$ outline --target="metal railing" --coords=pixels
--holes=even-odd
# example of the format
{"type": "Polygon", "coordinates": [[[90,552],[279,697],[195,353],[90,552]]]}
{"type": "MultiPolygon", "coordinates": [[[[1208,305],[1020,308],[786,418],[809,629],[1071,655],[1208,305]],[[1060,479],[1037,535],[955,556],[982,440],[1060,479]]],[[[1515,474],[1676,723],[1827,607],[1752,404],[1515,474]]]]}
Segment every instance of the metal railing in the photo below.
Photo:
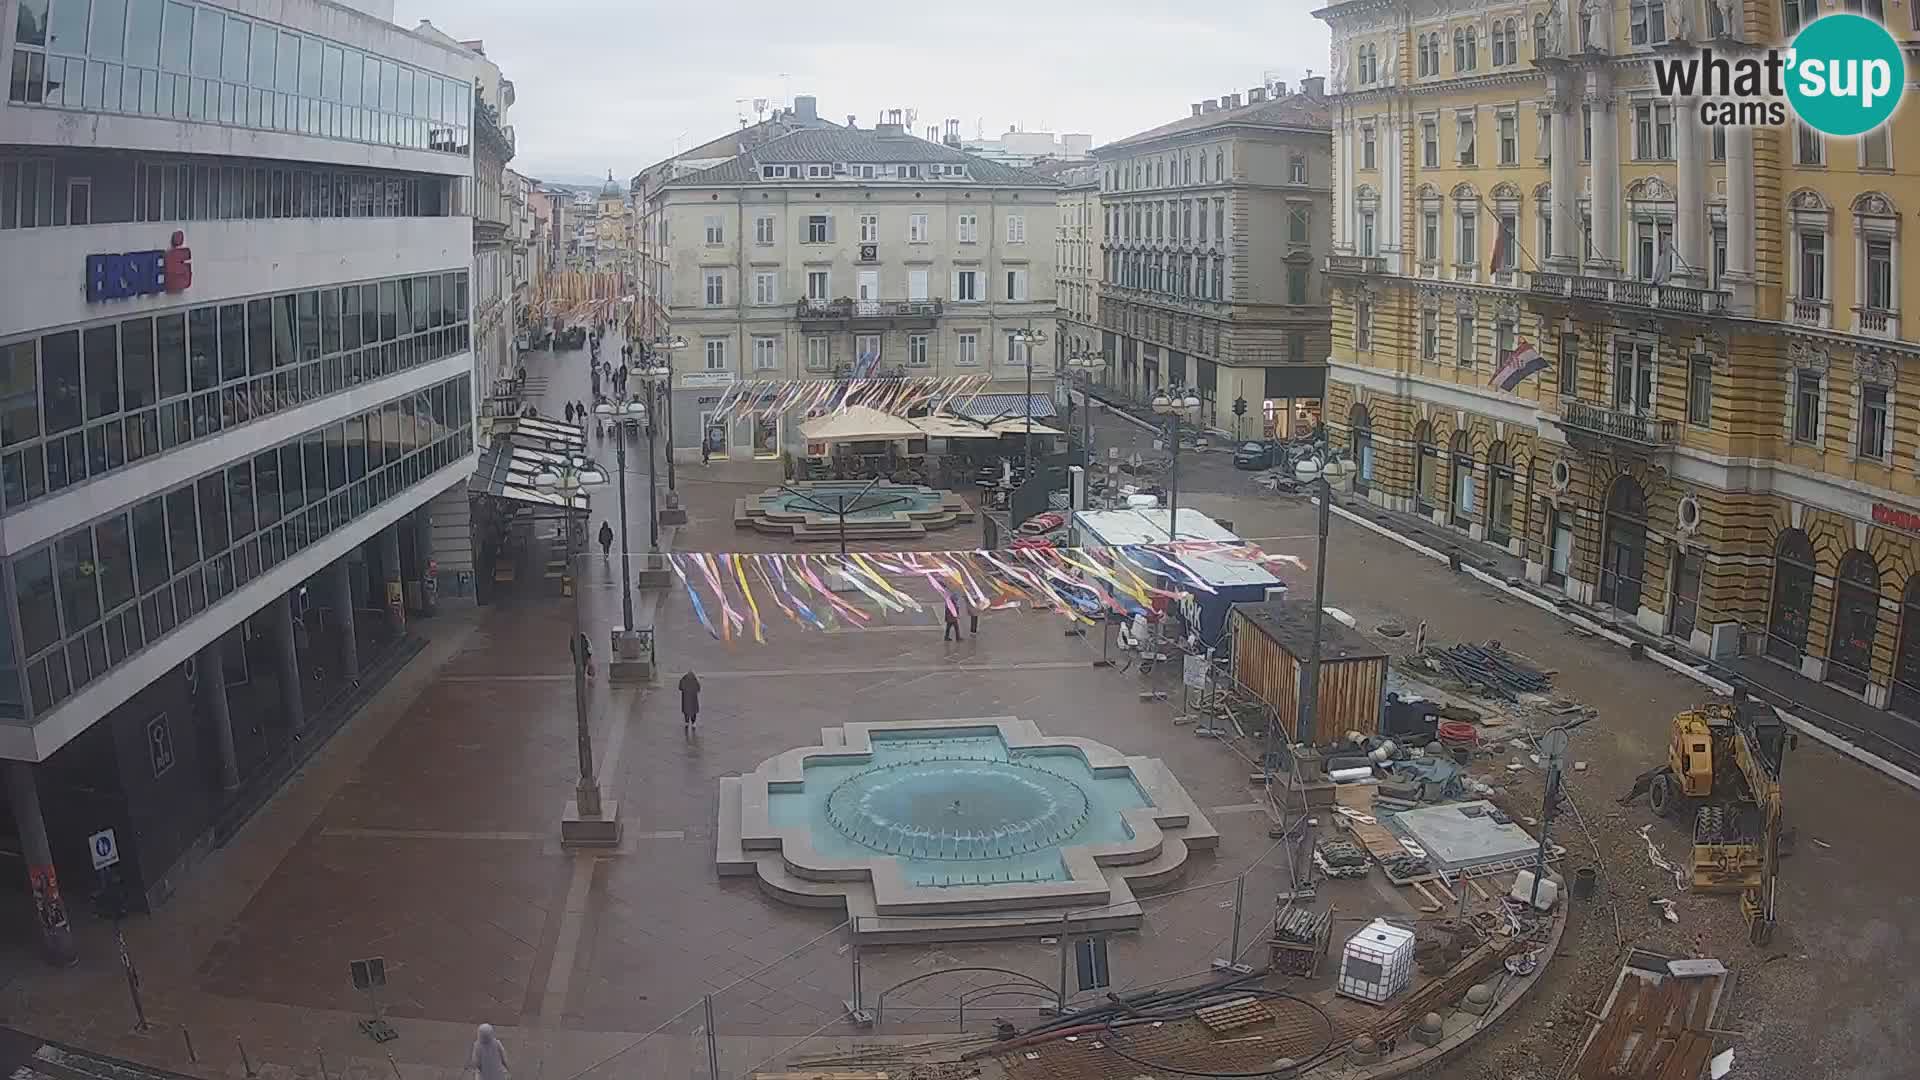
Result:
{"type": "Polygon", "coordinates": [[[1677,441],[1678,425],[1674,420],[1649,417],[1629,412],[1609,409],[1579,401],[1569,401],[1562,404],[1562,422],[1564,426],[1579,431],[1648,446],[1668,446],[1677,441]]]}
{"type": "Polygon", "coordinates": [[[797,302],[797,317],[803,321],[813,320],[906,317],[935,317],[942,314],[943,302],[936,299],[920,300],[836,300],[832,301],[804,300],[797,302]]]}
{"type": "Polygon", "coordinates": [[[1357,276],[1382,274],[1386,270],[1384,257],[1337,254],[1327,255],[1326,272],[1330,274],[1357,276]]]}
{"type": "Polygon", "coordinates": [[[1572,275],[1545,271],[1534,271],[1529,274],[1528,290],[1536,295],[1593,303],[1609,303],[1696,315],[1710,316],[1728,314],[1731,293],[1716,290],[1576,274],[1572,275]]]}

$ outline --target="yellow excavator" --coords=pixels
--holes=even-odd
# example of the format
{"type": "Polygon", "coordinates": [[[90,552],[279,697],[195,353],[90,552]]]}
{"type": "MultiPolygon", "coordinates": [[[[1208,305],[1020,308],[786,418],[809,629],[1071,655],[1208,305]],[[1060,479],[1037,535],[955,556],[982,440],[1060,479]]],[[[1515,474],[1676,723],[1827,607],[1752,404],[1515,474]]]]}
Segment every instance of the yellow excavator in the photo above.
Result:
{"type": "Polygon", "coordinates": [[[1673,716],[1666,764],[1641,775],[1622,803],[1646,791],[1655,813],[1671,818],[1693,810],[1692,887],[1701,892],[1739,892],[1751,943],[1765,946],[1771,939],[1777,916],[1778,862],[1793,834],[1782,830],[1781,769],[1785,753],[1798,741],[1770,705],[1749,700],[1738,688],[1730,701],[1716,701],[1673,716]]]}

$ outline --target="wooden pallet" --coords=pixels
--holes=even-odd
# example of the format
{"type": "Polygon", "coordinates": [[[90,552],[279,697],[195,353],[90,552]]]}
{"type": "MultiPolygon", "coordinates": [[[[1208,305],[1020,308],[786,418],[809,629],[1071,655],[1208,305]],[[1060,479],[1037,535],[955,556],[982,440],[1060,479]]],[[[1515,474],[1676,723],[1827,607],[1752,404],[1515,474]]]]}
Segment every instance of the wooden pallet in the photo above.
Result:
{"type": "Polygon", "coordinates": [[[1247,997],[1198,1010],[1195,1015],[1210,1031],[1221,1032],[1271,1022],[1273,1018],[1271,1010],[1259,999],[1247,997]]]}

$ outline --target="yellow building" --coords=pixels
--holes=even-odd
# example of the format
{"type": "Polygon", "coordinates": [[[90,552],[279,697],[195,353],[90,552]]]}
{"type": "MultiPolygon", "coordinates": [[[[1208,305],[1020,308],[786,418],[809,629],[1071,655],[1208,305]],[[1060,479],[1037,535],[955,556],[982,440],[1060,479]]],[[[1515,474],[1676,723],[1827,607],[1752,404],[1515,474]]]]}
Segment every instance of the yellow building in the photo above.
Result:
{"type": "MultiPolygon", "coordinates": [[[[1920,198],[1920,111],[1902,109],[1888,129],[1857,139],[1827,139],[1805,128],[1707,128],[1694,101],[1655,93],[1650,60],[1664,50],[1693,55],[1707,40],[1722,54],[1779,43],[1828,0],[1621,0],[1617,3],[1349,0],[1316,12],[1333,31],[1334,240],[1327,266],[1335,297],[1326,418],[1359,460],[1353,487],[1383,506],[1421,513],[1525,557],[1528,577],[1716,657],[1763,654],[1866,700],[1913,715],[1920,705],[1920,328],[1901,313],[1920,310],[1920,278],[1905,280],[1901,214],[1920,198]],[[1508,390],[1494,384],[1502,363],[1531,344],[1548,365],[1508,390]]],[[[1904,14],[1894,35],[1920,46],[1904,14]]]]}

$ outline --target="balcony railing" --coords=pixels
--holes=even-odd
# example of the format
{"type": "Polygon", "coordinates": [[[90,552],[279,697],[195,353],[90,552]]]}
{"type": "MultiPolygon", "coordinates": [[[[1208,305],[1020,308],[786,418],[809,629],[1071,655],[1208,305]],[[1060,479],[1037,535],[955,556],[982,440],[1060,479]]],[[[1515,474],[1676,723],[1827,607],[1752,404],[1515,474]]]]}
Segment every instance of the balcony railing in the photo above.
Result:
{"type": "Polygon", "coordinates": [[[1678,425],[1675,420],[1653,418],[1629,412],[1609,409],[1579,401],[1567,401],[1562,405],[1562,425],[1573,431],[1648,447],[1664,447],[1673,445],[1677,441],[1678,425]]]}
{"type": "Polygon", "coordinates": [[[1875,306],[1862,305],[1854,307],[1855,319],[1855,333],[1861,335],[1897,339],[1900,335],[1900,317],[1898,312],[1875,306]]]}
{"type": "Polygon", "coordinates": [[[1327,255],[1326,273],[1347,276],[1363,276],[1384,274],[1385,268],[1384,257],[1337,254],[1327,255]]]}
{"type": "Polygon", "coordinates": [[[1831,324],[1830,313],[1832,308],[1825,300],[1813,298],[1801,298],[1797,297],[1790,300],[1790,317],[1792,322],[1802,325],[1824,328],[1829,328],[1831,324]]]}
{"type": "Polygon", "coordinates": [[[859,300],[843,299],[831,301],[803,300],[797,304],[797,316],[801,321],[881,318],[928,318],[940,316],[944,302],[937,300],[859,300]]]}
{"type": "Polygon", "coordinates": [[[1730,294],[1722,291],[1630,280],[1536,271],[1529,274],[1528,290],[1534,295],[1588,303],[1613,304],[1701,316],[1727,315],[1730,294]]]}

